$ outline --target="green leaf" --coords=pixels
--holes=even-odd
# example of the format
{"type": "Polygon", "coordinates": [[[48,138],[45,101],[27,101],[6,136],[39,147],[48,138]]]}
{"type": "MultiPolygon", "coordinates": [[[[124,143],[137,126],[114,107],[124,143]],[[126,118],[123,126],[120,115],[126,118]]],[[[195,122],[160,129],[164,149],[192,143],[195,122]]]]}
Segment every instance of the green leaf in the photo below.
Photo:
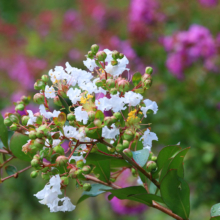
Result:
{"type": "Polygon", "coordinates": [[[58,96],[62,104],[66,111],[66,113],[67,113],[71,112],[69,111],[69,107],[65,100],[59,95],[58,96]]]}
{"type": "Polygon", "coordinates": [[[101,184],[91,184],[91,188],[92,187],[90,191],[86,192],[88,191],[85,191],[83,192],[81,197],[80,198],[77,202],[77,204],[78,204],[86,199],[90,197],[95,197],[105,192],[105,191],[102,190],[108,190],[112,188],[101,184]]]}
{"type": "Polygon", "coordinates": [[[96,65],[102,69],[103,69],[103,68],[99,62],[98,60],[95,60],[96,65]]]}
{"type": "Polygon", "coordinates": [[[0,113],[0,138],[5,147],[8,148],[8,130],[4,123],[4,119],[2,115],[0,113]]]}
{"type": "MultiPolygon", "coordinates": [[[[149,206],[151,206],[153,200],[162,203],[164,203],[161,197],[152,194],[148,194],[144,187],[140,186],[131,186],[133,187],[128,187],[120,189],[106,190],[104,191],[110,192],[116,197],[119,199],[123,200],[124,199],[135,201],[145,204],[149,206]]],[[[113,196],[110,196],[110,200],[112,197],[113,196]]]]}
{"type": "Polygon", "coordinates": [[[93,170],[96,175],[98,174],[100,176],[97,178],[105,182],[109,182],[110,176],[110,160],[100,160],[98,161],[94,161],[93,163],[95,166],[94,170],[93,170]]]}
{"type": "Polygon", "coordinates": [[[33,155],[32,155],[29,153],[25,154],[22,150],[22,146],[27,143],[27,142],[29,139],[29,137],[25,135],[21,134],[17,132],[15,132],[12,137],[10,143],[10,148],[13,154],[13,155],[22,160],[27,161],[28,161],[28,162],[32,160],[33,155]]]}
{"type": "Polygon", "coordinates": [[[100,120],[103,121],[105,117],[103,112],[99,110],[98,110],[95,115],[95,118],[100,120]]]}
{"type": "Polygon", "coordinates": [[[61,112],[58,116],[58,117],[53,118],[53,120],[55,124],[55,125],[60,126],[62,127],[62,125],[63,127],[66,121],[66,114],[63,112],[61,112]]]}
{"type": "Polygon", "coordinates": [[[149,155],[149,150],[147,149],[143,149],[138,151],[132,151],[133,157],[133,158],[138,165],[142,167],[145,165],[148,159],[149,155]]]}
{"type": "Polygon", "coordinates": [[[216,204],[212,206],[210,214],[211,214],[211,217],[220,216],[220,203],[216,204]]]}
{"type": "Polygon", "coordinates": [[[142,76],[140,72],[136,72],[133,76],[132,79],[132,83],[133,81],[134,86],[137,86],[141,80],[142,76]]]}
{"type": "Polygon", "coordinates": [[[168,159],[170,158],[176,153],[181,150],[180,146],[175,145],[173,146],[168,146],[163,148],[159,153],[157,160],[158,170],[161,170],[165,164],[168,159]]]}
{"type": "Polygon", "coordinates": [[[210,220],[220,220],[220,216],[214,216],[216,217],[211,217],[210,220]]]}
{"type": "Polygon", "coordinates": [[[190,190],[188,185],[185,180],[184,180],[178,176],[177,171],[178,170],[170,170],[161,183],[161,188],[160,186],[161,194],[161,195],[166,205],[176,214],[180,216],[184,219],[188,219],[190,211],[190,190]]]}
{"type": "Polygon", "coordinates": [[[15,166],[9,165],[5,167],[6,172],[8,175],[12,175],[18,172],[17,171],[17,170],[15,166]]]}

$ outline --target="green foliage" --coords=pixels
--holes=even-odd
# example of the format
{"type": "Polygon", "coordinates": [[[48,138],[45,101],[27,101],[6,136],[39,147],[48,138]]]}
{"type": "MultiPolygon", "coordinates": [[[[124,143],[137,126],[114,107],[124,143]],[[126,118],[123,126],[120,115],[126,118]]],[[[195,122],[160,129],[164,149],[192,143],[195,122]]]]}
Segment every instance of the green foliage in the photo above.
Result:
{"type": "Polygon", "coordinates": [[[219,216],[220,218],[220,203],[213,205],[210,212],[211,216],[212,217],[219,216]]]}
{"type": "Polygon", "coordinates": [[[99,179],[105,182],[109,182],[110,176],[110,160],[106,159],[108,160],[100,160],[95,162],[94,160],[93,165],[94,163],[95,167],[93,171],[94,173],[98,175],[98,179],[99,179]]]}
{"type": "Polygon", "coordinates": [[[5,170],[8,175],[12,175],[16,173],[17,172],[17,168],[15,166],[9,165],[5,167],[5,170]]]}
{"type": "Polygon", "coordinates": [[[3,144],[7,149],[8,147],[8,132],[7,128],[4,123],[4,119],[0,113],[0,138],[3,144]]]}
{"type": "Polygon", "coordinates": [[[142,76],[140,72],[137,72],[133,75],[132,80],[133,83],[135,87],[136,86],[140,83],[138,82],[142,82],[141,81],[142,76]]]}
{"type": "Polygon", "coordinates": [[[132,151],[133,157],[133,158],[138,165],[142,167],[145,165],[148,159],[149,155],[149,150],[147,149],[143,149],[138,151],[132,151]]]}

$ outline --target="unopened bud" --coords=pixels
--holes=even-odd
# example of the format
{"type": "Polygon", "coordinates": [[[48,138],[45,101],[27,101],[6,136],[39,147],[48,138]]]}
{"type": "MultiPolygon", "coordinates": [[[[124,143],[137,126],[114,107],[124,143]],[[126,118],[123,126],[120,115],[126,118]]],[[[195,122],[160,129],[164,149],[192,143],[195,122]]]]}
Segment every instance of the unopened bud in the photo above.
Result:
{"type": "Polygon", "coordinates": [[[48,75],[42,75],[41,80],[42,78],[42,81],[46,83],[46,81],[47,83],[49,79],[48,75]]]}
{"type": "Polygon", "coordinates": [[[17,106],[16,104],[15,111],[19,111],[17,110],[22,111],[24,110],[24,105],[22,104],[18,104],[17,106]]]}
{"type": "Polygon", "coordinates": [[[124,54],[122,53],[119,54],[119,59],[122,59],[124,56],[124,54]]]}
{"type": "Polygon", "coordinates": [[[22,119],[22,125],[26,126],[30,118],[29,116],[23,116],[22,119]]]}
{"type": "Polygon", "coordinates": [[[118,120],[115,116],[111,116],[111,122],[114,123],[118,121],[118,120]]]}
{"type": "Polygon", "coordinates": [[[31,165],[32,167],[36,167],[39,166],[39,160],[35,158],[31,160],[31,165]]]}
{"type": "Polygon", "coordinates": [[[104,51],[100,51],[96,54],[96,58],[100,61],[105,61],[105,60],[107,56],[107,55],[104,51]]]}
{"type": "Polygon", "coordinates": [[[100,47],[96,44],[94,44],[91,46],[91,50],[94,55],[98,52],[99,48],[100,47]]]}
{"type": "Polygon", "coordinates": [[[110,92],[112,95],[116,95],[118,91],[116,88],[112,88],[110,91],[110,92]]]}
{"type": "Polygon", "coordinates": [[[116,180],[116,178],[110,178],[110,182],[114,183],[116,180]]]}
{"type": "Polygon", "coordinates": [[[112,66],[116,66],[118,63],[118,61],[114,60],[112,60],[111,63],[112,66]]]}
{"type": "Polygon", "coordinates": [[[36,178],[38,175],[38,171],[32,171],[30,175],[31,178],[36,178]]]}
{"type": "Polygon", "coordinates": [[[72,178],[76,178],[78,176],[75,174],[76,168],[74,166],[69,172],[69,176],[72,178]]]}
{"type": "Polygon", "coordinates": [[[64,148],[63,150],[62,146],[58,145],[59,146],[55,146],[53,149],[55,152],[61,155],[64,155],[64,148]]]}
{"type": "Polygon", "coordinates": [[[44,131],[42,130],[38,130],[36,133],[37,138],[42,138],[44,135],[44,131]]]}
{"type": "Polygon", "coordinates": [[[115,61],[116,60],[119,58],[119,52],[115,50],[112,52],[112,57],[115,61]]]}
{"type": "Polygon", "coordinates": [[[41,173],[42,180],[43,179],[47,181],[50,179],[50,174],[46,173],[41,173]]]}
{"type": "Polygon", "coordinates": [[[150,74],[150,76],[153,72],[153,68],[151,67],[146,67],[145,72],[146,74],[150,74]]]}
{"type": "Polygon", "coordinates": [[[43,147],[45,143],[45,141],[41,139],[37,138],[38,139],[35,139],[34,143],[35,147],[39,149],[43,148],[43,147]]]}
{"type": "Polygon", "coordinates": [[[114,117],[119,120],[120,119],[122,118],[122,114],[119,112],[117,112],[113,114],[114,117]]]}
{"type": "Polygon", "coordinates": [[[128,91],[129,89],[129,83],[126,79],[122,79],[117,81],[117,86],[119,90],[119,91],[124,92],[128,91]]]}
{"type": "Polygon", "coordinates": [[[133,140],[134,136],[134,134],[131,130],[127,129],[127,131],[126,129],[123,135],[123,139],[130,141],[133,140]]]}
{"type": "Polygon", "coordinates": [[[147,172],[151,172],[155,170],[156,170],[157,166],[157,164],[153,161],[148,161],[146,165],[147,172]]]}
{"type": "Polygon", "coordinates": [[[68,158],[64,156],[58,156],[56,160],[56,164],[59,166],[63,166],[66,165],[67,161],[68,163],[68,158]]]}
{"type": "Polygon", "coordinates": [[[57,132],[51,136],[53,137],[51,138],[55,139],[59,139],[60,135],[60,134],[61,133],[57,132]]]}
{"type": "Polygon", "coordinates": [[[111,117],[108,116],[104,118],[104,123],[106,126],[110,126],[113,122],[112,123],[111,117]]]}
{"type": "Polygon", "coordinates": [[[123,140],[123,144],[122,145],[124,149],[129,147],[129,143],[130,145],[129,141],[125,140],[123,140]]]}
{"type": "Polygon", "coordinates": [[[102,80],[97,80],[95,83],[96,86],[99,87],[103,86],[103,84],[102,80]]]}
{"type": "Polygon", "coordinates": [[[153,161],[157,161],[157,156],[152,156],[151,159],[153,161]]]}
{"type": "Polygon", "coordinates": [[[115,86],[115,80],[113,79],[108,79],[106,82],[107,87],[110,88],[114,88],[115,86]]]}
{"type": "Polygon", "coordinates": [[[66,186],[69,184],[69,178],[64,176],[62,177],[61,178],[62,184],[66,186]]]}
{"type": "Polygon", "coordinates": [[[102,121],[98,119],[95,119],[94,122],[95,126],[99,128],[103,127],[102,126],[102,121]]]}
{"type": "Polygon", "coordinates": [[[14,123],[8,118],[10,117],[6,117],[4,120],[4,124],[7,126],[10,126],[14,123]]]}
{"type": "Polygon", "coordinates": [[[88,117],[89,121],[94,121],[95,117],[95,112],[94,111],[90,111],[89,113],[88,111],[88,117]]]}
{"type": "Polygon", "coordinates": [[[76,177],[77,178],[82,178],[83,177],[82,172],[83,171],[79,169],[75,171],[74,174],[76,177]]]}
{"type": "Polygon", "coordinates": [[[131,168],[132,175],[135,177],[137,177],[137,173],[135,169],[133,168],[131,168]]]}
{"type": "Polygon", "coordinates": [[[44,95],[40,93],[36,93],[33,98],[34,102],[35,102],[40,105],[41,104],[45,103],[44,102],[44,95]]]}
{"type": "Polygon", "coordinates": [[[10,130],[15,131],[16,131],[18,127],[17,126],[14,122],[10,127],[10,130]]]}
{"type": "Polygon", "coordinates": [[[72,121],[76,120],[75,119],[75,115],[73,113],[69,113],[67,116],[67,120],[72,121]]]}
{"type": "Polygon", "coordinates": [[[19,119],[16,115],[12,114],[8,116],[10,117],[9,118],[11,122],[15,123],[19,123],[19,119]]]}
{"type": "Polygon", "coordinates": [[[92,51],[89,51],[88,54],[88,58],[93,59],[94,57],[94,55],[92,51]]]}
{"type": "Polygon", "coordinates": [[[116,149],[111,147],[107,147],[107,149],[110,153],[114,153],[116,150],[116,149]]]}
{"type": "Polygon", "coordinates": [[[97,152],[98,148],[95,144],[92,148],[91,153],[93,153],[97,152]]]}
{"type": "Polygon", "coordinates": [[[54,101],[54,104],[58,106],[62,106],[62,104],[60,100],[59,96],[56,96],[53,101],[54,101]]]}
{"type": "Polygon", "coordinates": [[[124,148],[122,144],[117,144],[116,149],[117,152],[121,152],[125,149],[124,148]]]}
{"type": "Polygon", "coordinates": [[[29,138],[33,140],[34,139],[36,139],[36,132],[34,131],[30,131],[29,134],[29,138]]]}
{"type": "Polygon", "coordinates": [[[130,158],[134,157],[133,156],[133,155],[130,149],[125,149],[124,148],[123,153],[130,158]]]}
{"type": "Polygon", "coordinates": [[[85,166],[83,166],[82,170],[83,174],[89,174],[91,171],[91,167],[87,165],[85,166]]]}
{"type": "Polygon", "coordinates": [[[76,162],[76,167],[79,168],[83,168],[84,164],[85,163],[81,160],[80,160],[76,162]]]}
{"type": "Polygon", "coordinates": [[[31,97],[30,99],[30,97],[23,96],[21,97],[21,101],[23,101],[27,106],[30,102],[31,97]]]}
{"type": "Polygon", "coordinates": [[[90,191],[91,189],[92,188],[90,183],[84,183],[83,186],[83,190],[86,191],[90,191]]]}
{"type": "Polygon", "coordinates": [[[37,80],[39,81],[35,82],[34,87],[35,90],[44,90],[45,88],[45,83],[41,80],[37,80]]]}

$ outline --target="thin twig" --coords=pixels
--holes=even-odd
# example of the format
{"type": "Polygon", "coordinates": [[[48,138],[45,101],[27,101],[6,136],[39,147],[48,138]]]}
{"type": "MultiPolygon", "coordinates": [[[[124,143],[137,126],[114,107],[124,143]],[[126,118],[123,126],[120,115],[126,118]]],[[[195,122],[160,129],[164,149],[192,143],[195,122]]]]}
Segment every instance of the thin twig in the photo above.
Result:
{"type": "Polygon", "coordinates": [[[7,154],[11,154],[6,150],[0,149],[0,153],[7,154]]]}
{"type": "Polygon", "coordinates": [[[0,168],[1,168],[7,163],[16,157],[13,156],[11,157],[1,164],[0,163],[0,168]]]}

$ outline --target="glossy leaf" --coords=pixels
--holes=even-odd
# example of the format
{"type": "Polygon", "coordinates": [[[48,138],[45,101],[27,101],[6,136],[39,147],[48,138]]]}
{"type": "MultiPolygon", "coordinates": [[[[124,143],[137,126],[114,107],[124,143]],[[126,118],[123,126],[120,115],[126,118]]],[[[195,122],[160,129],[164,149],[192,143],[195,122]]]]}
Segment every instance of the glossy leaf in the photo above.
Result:
{"type": "Polygon", "coordinates": [[[105,192],[105,191],[102,190],[108,190],[112,188],[101,184],[91,184],[91,188],[92,187],[90,191],[86,192],[88,191],[85,191],[83,192],[81,197],[80,198],[77,202],[77,204],[78,204],[86,199],[90,197],[95,197],[105,192]]]}
{"type": "Polygon", "coordinates": [[[4,146],[8,148],[8,130],[4,123],[4,119],[2,115],[0,113],[0,138],[4,146]]]}
{"type": "Polygon", "coordinates": [[[161,189],[161,195],[166,205],[176,214],[180,216],[184,219],[188,219],[190,211],[190,190],[188,185],[185,180],[184,180],[178,176],[177,171],[178,170],[170,170],[164,178],[161,184],[160,191],[161,189]]]}
{"type": "Polygon", "coordinates": [[[99,175],[98,179],[99,179],[105,182],[109,182],[110,176],[110,160],[98,160],[100,161],[95,161],[92,163],[96,166],[95,167],[93,171],[96,175],[99,175]]]}
{"type": "Polygon", "coordinates": [[[137,86],[141,80],[142,76],[140,72],[136,72],[133,76],[132,79],[132,83],[133,81],[134,86],[137,86]]]}
{"type": "Polygon", "coordinates": [[[27,143],[27,142],[29,139],[29,137],[25,135],[21,134],[17,132],[15,132],[12,137],[10,143],[10,148],[13,154],[14,155],[18,158],[25,161],[31,161],[33,155],[32,155],[29,153],[25,154],[22,150],[22,146],[27,143]]]}
{"type": "Polygon", "coordinates": [[[64,126],[64,125],[66,121],[66,114],[63,112],[61,112],[58,116],[58,117],[53,118],[54,123],[58,126],[64,126]]]}
{"type": "Polygon", "coordinates": [[[100,120],[103,121],[105,116],[104,117],[104,113],[102,111],[98,110],[95,115],[95,118],[100,120]]]}
{"type": "Polygon", "coordinates": [[[210,212],[211,216],[211,217],[220,216],[220,203],[213,205],[210,212]]]}
{"type": "MultiPolygon", "coordinates": [[[[152,202],[153,200],[158,202],[163,203],[163,201],[161,197],[152,194],[148,194],[144,187],[140,186],[131,186],[133,187],[128,187],[120,189],[104,190],[112,193],[112,195],[122,200],[125,199],[139,202],[147,205],[150,206],[152,205],[152,202]]],[[[108,198],[110,199],[113,197],[111,196],[108,198]]]]}
{"type": "Polygon", "coordinates": [[[132,151],[133,157],[133,158],[138,165],[142,167],[145,165],[149,157],[149,150],[147,149],[141,149],[143,150],[136,151],[132,151]]]}
{"type": "Polygon", "coordinates": [[[18,172],[17,171],[17,170],[15,166],[9,165],[5,167],[5,170],[8,175],[12,175],[18,172]]]}
{"type": "Polygon", "coordinates": [[[65,100],[59,95],[58,96],[61,102],[63,107],[65,108],[66,112],[67,113],[71,112],[69,111],[69,107],[65,100]]]}

